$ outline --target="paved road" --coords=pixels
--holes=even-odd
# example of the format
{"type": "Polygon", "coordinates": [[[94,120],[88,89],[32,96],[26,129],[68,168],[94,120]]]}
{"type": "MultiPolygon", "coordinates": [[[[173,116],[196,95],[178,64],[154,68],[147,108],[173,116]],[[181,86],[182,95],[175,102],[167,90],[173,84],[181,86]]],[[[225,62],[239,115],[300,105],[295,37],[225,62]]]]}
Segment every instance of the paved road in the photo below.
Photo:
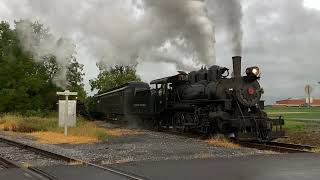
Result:
{"type": "MultiPolygon", "coordinates": [[[[91,167],[87,166],[55,166],[53,167],[40,168],[42,170],[54,177],[58,180],[127,180],[127,178],[98,169],[91,167]]],[[[29,173],[27,173],[19,169],[10,169],[8,170],[1,170],[0,173],[0,180],[40,180],[36,176],[29,173]]]]}
{"type": "Polygon", "coordinates": [[[139,174],[150,179],[159,180],[170,179],[175,180],[179,179],[188,180],[211,180],[216,179],[231,180],[273,180],[271,179],[280,180],[320,180],[320,155],[312,154],[287,154],[285,155],[274,155],[252,156],[228,159],[223,159],[191,160],[168,161],[141,163],[132,163],[115,166],[129,172],[139,174]]]}
{"type": "MultiPolygon", "coordinates": [[[[114,165],[114,167],[134,174],[138,174],[149,179],[160,180],[180,180],[178,179],[187,180],[211,180],[216,179],[231,180],[269,180],[273,179],[280,180],[320,180],[320,154],[287,154],[285,155],[260,155],[235,158],[226,158],[199,160],[186,160],[150,162],[144,162],[130,163],[118,165],[114,165]]],[[[92,167],[76,166],[58,166],[54,167],[48,167],[42,169],[61,180],[102,180],[110,179],[114,180],[123,179],[123,178],[92,167]]],[[[25,175],[21,170],[6,170],[4,171],[0,171],[0,180],[31,180],[35,179],[25,175]]]]}

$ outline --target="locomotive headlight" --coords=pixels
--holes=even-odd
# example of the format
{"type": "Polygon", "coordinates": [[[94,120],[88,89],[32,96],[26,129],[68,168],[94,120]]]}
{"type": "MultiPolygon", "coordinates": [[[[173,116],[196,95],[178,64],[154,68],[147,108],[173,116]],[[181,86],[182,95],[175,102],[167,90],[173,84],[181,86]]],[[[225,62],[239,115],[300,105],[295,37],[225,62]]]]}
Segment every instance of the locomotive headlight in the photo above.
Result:
{"type": "Polygon", "coordinates": [[[261,75],[260,69],[257,67],[249,67],[251,68],[247,68],[246,73],[248,76],[253,76],[251,75],[258,77],[261,75]]]}
{"type": "Polygon", "coordinates": [[[257,76],[259,74],[259,70],[257,68],[253,68],[255,69],[252,69],[252,73],[257,76]]]}

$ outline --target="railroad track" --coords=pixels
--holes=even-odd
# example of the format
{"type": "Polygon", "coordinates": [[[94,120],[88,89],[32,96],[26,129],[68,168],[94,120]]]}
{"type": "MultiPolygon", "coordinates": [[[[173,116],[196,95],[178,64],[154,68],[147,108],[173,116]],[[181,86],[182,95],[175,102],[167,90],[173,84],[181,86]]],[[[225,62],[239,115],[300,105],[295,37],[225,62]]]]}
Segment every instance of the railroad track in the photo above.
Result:
{"type": "MultiPolygon", "coordinates": [[[[261,150],[268,150],[276,152],[285,153],[315,153],[312,151],[316,149],[319,147],[313,146],[303,145],[286,143],[274,142],[258,143],[260,142],[247,142],[231,141],[244,147],[253,148],[261,150]]],[[[164,132],[166,133],[174,135],[178,135],[185,136],[191,138],[199,138],[204,140],[208,139],[208,136],[204,135],[205,136],[201,136],[190,134],[182,134],[178,132],[174,132],[168,131],[170,132],[164,132]]]]}
{"type": "MultiPolygon", "coordinates": [[[[304,145],[296,144],[285,143],[275,142],[267,142],[263,143],[255,142],[247,142],[231,141],[244,147],[253,148],[261,150],[268,150],[276,152],[285,153],[315,153],[312,151],[316,149],[319,147],[313,146],[304,145]]],[[[189,133],[182,134],[181,132],[169,131],[162,131],[168,134],[186,136],[184,137],[195,138],[199,138],[205,140],[211,136],[206,135],[198,136],[200,135],[188,134],[189,133]]]]}
{"type": "MultiPolygon", "coordinates": [[[[11,146],[14,150],[15,148],[19,149],[17,158],[15,157],[17,153],[13,152],[14,155],[12,155],[8,158],[9,157],[3,157],[3,151],[0,152],[0,169],[16,168],[20,168],[41,179],[50,180],[56,180],[57,178],[35,167],[25,164],[23,160],[19,160],[19,158],[24,159],[23,155],[30,154],[35,154],[37,158],[34,160],[39,160],[38,157],[52,159],[59,162],[63,162],[63,164],[69,165],[71,164],[89,166],[114,174],[118,175],[127,179],[136,180],[146,180],[146,178],[142,177],[132,174],[128,173],[109,167],[107,167],[88,162],[78,159],[73,158],[60,154],[49,151],[29,145],[23,143],[0,137],[0,148],[7,148],[7,146],[11,146]]],[[[30,155],[26,156],[30,158],[30,155]]]]}
{"type": "Polygon", "coordinates": [[[313,153],[313,150],[317,148],[318,147],[312,146],[302,145],[285,143],[273,142],[260,143],[250,142],[239,142],[240,145],[243,146],[247,147],[252,148],[263,150],[268,150],[283,153],[313,153]]]}
{"type": "MultiPolygon", "coordinates": [[[[244,147],[253,148],[261,150],[266,150],[283,153],[313,153],[313,150],[317,148],[316,146],[310,146],[304,145],[292,144],[276,142],[268,142],[264,143],[252,142],[241,142],[234,140],[232,142],[240,145],[244,147]]],[[[190,133],[184,133],[176,131],[171,130],[166,128],[162,128],[161,130],[148,129],[146,130],[156,131],[164,133],[173,135],[182,136],[190,138],[200,139],[204,140],[208,139],[211,135],[202,135],[190,133]]],[[[103,126],[99,125],[101,126],[99,127],[105,127],[103,126]]]]}
{"type": "Polygon", "coordinates": [[[11,161],[5,158],[1,157],[0,158],[0,169],[4,169],[15,168],[19,168],[19,166],[11,161]]]}
{"type": "Polygon", "coordinates": [[[31,177],[34,178],[41,180],[55,180],[59,179],[37,168],[33,167],[26,167],[22,164],[15,162],[12,161],[6,158],[0,157],[0,163],[1,167],[0,169],[6,169],[17,168],[22,169],[29,178],[31,177]]]}
{"type": "Polygon", "coordinates": [[[0,139],[0,155],[2,158],[10,160],[26,166],[40,166],[61,165],[66,165],[71,162],[68,161],[68,160],[45,153],[39,152],[35,150],[33,150],[22,144],[15,144],[9,141],[4,139],[0,139]]]}

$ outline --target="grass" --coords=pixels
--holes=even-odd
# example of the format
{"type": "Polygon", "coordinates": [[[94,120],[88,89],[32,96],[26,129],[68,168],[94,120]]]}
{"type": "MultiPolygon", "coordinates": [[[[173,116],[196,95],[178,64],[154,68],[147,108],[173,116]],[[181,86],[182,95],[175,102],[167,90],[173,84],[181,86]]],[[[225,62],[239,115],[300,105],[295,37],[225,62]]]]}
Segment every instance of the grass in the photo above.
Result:
{"type": "Polygon", "coordinates": [[[229,140],[231,139],[228,139],[221,135],[217,135],[217,136],[212,137],[206,141],[208,144],[215,145],[221,147],[229,148],[233,148],[235,149],[240,147],[239,145],[234,143],[229,140]]]}
{"type": "Polygon", "coordinates": [[[269,116],[280,116],[284,117],[285,121],[285,125],[284,127],[287,132],[309,132],[320,128],[320,121],[318,123],[317,120],[320,120],[320,109],[319,107],[312,107],[311,109],[304,107],[269,107],[265,109],[269,116]]]}
{"type": "Polygon", "coordinates": [[[308,127],[308,124],[304,122],[292,121],[285,121],[285,127],[284,127],[286,131],[293,132],[297,131],[299,132],[303,132],[308,130],[307,125],[308,127]]]}
{"type": "Polygon", "coordinates": [[[317,148],[312,150],[312,152],[319,153],[320,153],[320,147],[317,148]]]}
{"type": "Polygon", "coordinates": [[[7,131],[25,133],[32,136],[37,138],[40,142],[44,143],[46,142],[52,144],[69,143],[67,142],[74,143],[84,143],[101,141],[106,139],[110,136],[107,130],[99,127],[92,122],[87,121],[82,118],[78,118],[77,122],[76,127],[72,127],[68,128],[68,137],[63,136],[64,129],[59,127],[57,118],[29,117],[25,117],[17,115],[5,114],[0,119],[0,129],[7,131]]]}
{"type": "Polygon", "coordinates": [[[313,107],[309,109],[310,108],[302,107],[269,107],[265,109],[267,113],[272,116],[277,116],[281,115],[282,116],[286,119],[290,120],[304,119],[308,119],[312,120],[312,119],[316,120],[320,120],[320,107],[313,107]]]}
{"type": "Polygon", "coordinates": [[[31,117],[24,117],[17,115],[12,115],[8,114],[0,118],[0,126],[3,130],[16,132],[29,133],[39,131],[52,131],[58,129],[57,120],[53,118],[49,118],[31,117]]]}
{"type": "Polygon", "coordinates": [[[64,136],[64,134],[63,133],[49,132],[32,132],[34,133],[30,133],[29,135],[37,139],[37,142],[43,144],[76,144],[91,143],[95,143],[98,141],[96,137],[86,136],[78,136],[72,135],[64,136]]]}

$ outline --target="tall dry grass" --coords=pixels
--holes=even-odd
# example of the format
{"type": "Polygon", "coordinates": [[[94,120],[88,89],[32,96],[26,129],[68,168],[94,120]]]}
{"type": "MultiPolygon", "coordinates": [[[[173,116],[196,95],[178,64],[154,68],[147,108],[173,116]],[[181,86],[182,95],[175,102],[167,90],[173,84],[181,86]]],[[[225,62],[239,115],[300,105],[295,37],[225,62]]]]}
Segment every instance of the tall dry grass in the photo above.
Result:
{"type": "MultiPolygon", "coordinates": [[[[20,115],[6,114],[0,117],[0,129],[7,131],[26,133],[33,135],[38,138],[42,137],[46,140],[49,141],[48,137],[52,136],[52,140],[53,139],[59,139],[62,133],[63,135],[64,129],[59,127],[57,118],[29,117],[25,117],[20,115]],[[53,137],[54,135],[58,137],[53,137]],[[41,134],[41,136],[38,135],[41,134]]],[[[74,137],[72,141],[78,137],[84,137],[84,139],[96,139],[96,141],[103,140],[107,139],[110,136],[106,130],[102,128],[97,127],[93,122],[86,121],[85,119],[80,117],[77,121],[76,127],[70,127],[68,130],[68,134],[74,137]]]]}
{"type": "Polygon", "coordinates": [[[231,140],[227,138],[222,135],[217,135],[210,138],[211,139],[206,140],[207,143],[213,145],[221,147],[230,148],[240,148],[240,145],[237,144],[232,142],[231,140]]]}
{"type": "Polygon", "coordinates": [[[49,118],[33,117],[25,117],[18,115],[6,114],[0,118],[0,128],[1,126],[4,131],[9,131],[27,133],[35,132],[40,131],[50,131],[58,129],[57,119],[53,118],[49,118]]]}

